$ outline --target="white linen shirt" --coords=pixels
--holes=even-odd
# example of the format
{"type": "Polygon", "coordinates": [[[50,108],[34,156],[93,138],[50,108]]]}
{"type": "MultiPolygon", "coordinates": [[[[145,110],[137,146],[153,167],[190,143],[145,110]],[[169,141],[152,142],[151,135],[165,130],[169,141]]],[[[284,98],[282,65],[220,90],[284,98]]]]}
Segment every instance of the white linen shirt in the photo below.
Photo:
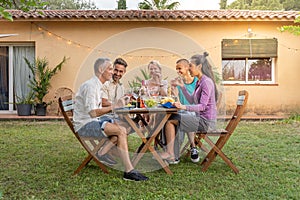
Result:
{"type": "Polygon", "coordinates": [[[106,99],[111,103],[113,103],[120,99],[120,98],[124,96],[124,87],[122,83],[117,83],[116,85],[113,81],[113,79],[112,79],[108,81],[106,81],[103,85],[103,95],[102,97],[106,99]]]}
{"type": "Polygon", "coordinates": [[[99,77],[94,76],[93,77],[82,84],[79,89],[75,96],[74,110],[73,117],[74,128],[76,132],[82,127],[86,124],[92,121],[97,121],[97,118],[92,118],[89,114],[89,112],[95,109],[103,108],[102,107],[102,97],[103,93],[102,89],[103,85],[98,78],[99,77]]]}

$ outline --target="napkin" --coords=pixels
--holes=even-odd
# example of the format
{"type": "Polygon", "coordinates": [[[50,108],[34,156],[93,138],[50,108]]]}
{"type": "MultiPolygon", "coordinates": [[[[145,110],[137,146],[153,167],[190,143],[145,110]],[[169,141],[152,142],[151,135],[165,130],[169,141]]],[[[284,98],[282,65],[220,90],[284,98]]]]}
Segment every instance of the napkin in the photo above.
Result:
{"type": "Polygon", "coordinates": [[[167,102],[161,105],[165,108],[175,108],[177,107],[173,106],[171,102],[167,102]]]}

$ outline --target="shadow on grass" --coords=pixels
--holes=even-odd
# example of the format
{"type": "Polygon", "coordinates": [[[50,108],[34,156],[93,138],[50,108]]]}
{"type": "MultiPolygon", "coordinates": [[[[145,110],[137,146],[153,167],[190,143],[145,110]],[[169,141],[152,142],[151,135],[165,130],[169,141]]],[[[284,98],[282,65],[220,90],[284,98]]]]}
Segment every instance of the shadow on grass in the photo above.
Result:
{"type": "MultiPolygon", "coordinates": [[[[161,169],[145,173],[151,179],[146,182],[129,182],[122,179],[123,171],[109,168],[109,174],[104,174],[93,161],[76,176],[71,175],[86,156],[85,152],[64,122],[50,122],[44,123],[23,121],[1,122],[0,133],[0,144],[1,148],[0,155],[0,199],[113,199],[243,199],[300,199],[298,188],[299,182],[300,156],[299,152],[300,146],[300,122],[291,123],[271,122],[241,122],[232,137],[223,149],[226,154],[241,171],[237,176],[218,156],[206,173],[202,173],[199,165],[190,162],[188,158],[183,157],[178,165],[171,165],[170,168],[174,174],[169,176],[161,169]]],[[[136,168],[148,170],[153,168],[157,164],[149,153],[136,168]]]]}

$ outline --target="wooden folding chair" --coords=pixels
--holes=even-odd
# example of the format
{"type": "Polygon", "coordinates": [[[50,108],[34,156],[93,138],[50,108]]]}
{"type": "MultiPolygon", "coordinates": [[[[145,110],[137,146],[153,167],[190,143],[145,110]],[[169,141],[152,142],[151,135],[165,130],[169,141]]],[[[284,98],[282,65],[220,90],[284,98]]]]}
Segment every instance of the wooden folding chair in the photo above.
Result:
{"type": "Polygon", "coordinates": [[[217,155],[219,155],[231,168],[235,173],[239,173],[239,171],[235,165],[232,162],[222,151],[222,149],[233,133],[239,122],[244,112],[247,103],[248,97],[248,92],[244,90],[243,91],[239,91],[235,111],[227,125],[225,129],[217,130],[212,130],[205,133],[200,132],[196,132],[195,137],[195,141],[197,145],[201,148],[202,144],[202,139],[208,143],[211,148],[211,149],[201,163],[202,169],[202,171],[206,171],[212,162],[213,162],[217,155]],[[219,137],[215,144],[209,137],[211,136],[217,136],[219,137]]]}
{"type": "Polygon", "coordinates": [[[74,175],[79,173],[92,159],[94,160],[104,173],[108,173],[108,171],[104,164],[101,163],[96,156],[97,153],[103,144],[103,143],[105,139],[101,138],[89,137],[83,137],[78,135],[73,126],[73,124],[71,118],[73,114],[73,108],[74,100],[73,100],[71,95],[67,96],[58,98],[59,107],[64,118],[70,129],[86,151],[88,152],[88,155],[83,161],[78,168],[74,171],[74,175]]]}

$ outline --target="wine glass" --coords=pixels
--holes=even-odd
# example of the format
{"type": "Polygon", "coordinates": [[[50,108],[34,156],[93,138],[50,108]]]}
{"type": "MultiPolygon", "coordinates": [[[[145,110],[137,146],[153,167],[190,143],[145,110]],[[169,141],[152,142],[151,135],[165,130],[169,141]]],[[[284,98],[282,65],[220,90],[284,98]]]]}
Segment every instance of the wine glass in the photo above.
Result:
{"type": "Polygon", "coordinates": [[[149,92],[150,98],[154,99],[157,103],[159,100],[158,96],[159,98],[159,90],[160,88],[156,86],[152,86],[154,87],[149,88],[149,92]]]}
{"type": "Polygon", "coordinates": [[[131,98],[133,95],[133,88],[127,88],[125,91],[124,97],[125,96],[127,96],[131,98]]]}

